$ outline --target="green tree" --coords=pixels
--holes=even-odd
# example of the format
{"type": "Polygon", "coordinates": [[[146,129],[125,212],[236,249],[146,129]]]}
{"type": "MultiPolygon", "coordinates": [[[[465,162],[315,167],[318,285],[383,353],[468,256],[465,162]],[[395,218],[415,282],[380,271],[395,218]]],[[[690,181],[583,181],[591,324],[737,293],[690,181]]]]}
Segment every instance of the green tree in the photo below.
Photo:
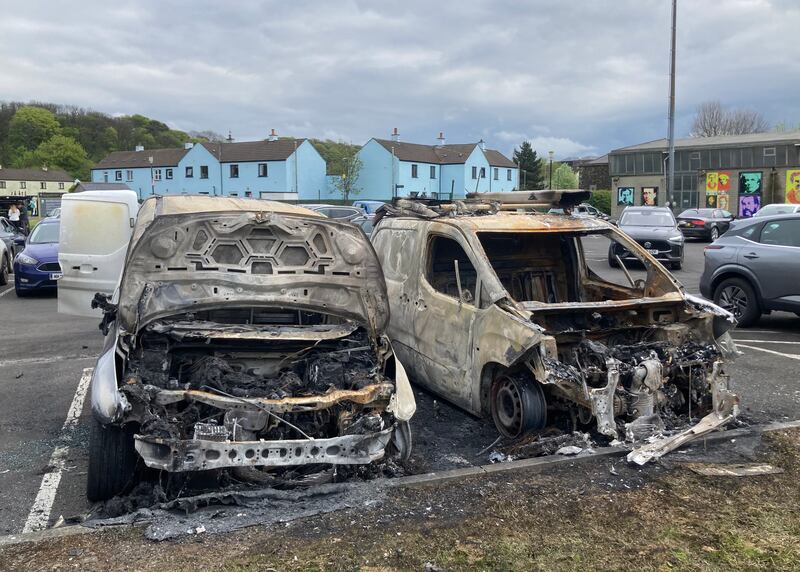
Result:
{"type": "Polygon", "coordinates": [[[29,106],[25,106],[18,109],[11,119],[8,128],[8,143],[12,149],[27,151],[33,150],[52,137],[60,133],[61,127],[55,115],[44,108],[29,106]]]}
{"type": "Polygon", "coordinates": [[[577,176],[567,164],[559,164],[553,163],[552,188],[555,189],[577,189],[578,185],[578,181],[577,176]]]}
{"type": "Polygon", "coordinates": [[[537,156],[537,152],[533,149],[529,141],[523,141],[519,149],[515,149],[513,153],[513,161],[519,166],[520,172],[520,189],[523,190],[544,188],[544,179],[542,171],[542,165],[543,161],[537,156]]]}
{"type": "Polygon", "coordinates": [[[334,181],[335,188],[341,193],[342,199],[346,204],[349,201],[350,197],[361,193],[362,189],[358,184],[358,177],[363,166],[362,162],[356,153],[353,153],[345,158],[342,164],[343,168],[340,174],[334,181]]]}
{"type": "Polygon", "coordinates": [[[592,192],[592,196],[589,201],[589,204],[606,214],[611,214],[611,191],[607,189],[599,189],[592,192]]]}
{"type": "Polygon", "coordinates": [[[91,164],[83,147],[74,139],[61,135],[57,135],[42,143],[33,151],[27,151],[16,160],[15,167],[42,167],[61,168],[74,177],[84,180],[88,180],[91,164]]]}

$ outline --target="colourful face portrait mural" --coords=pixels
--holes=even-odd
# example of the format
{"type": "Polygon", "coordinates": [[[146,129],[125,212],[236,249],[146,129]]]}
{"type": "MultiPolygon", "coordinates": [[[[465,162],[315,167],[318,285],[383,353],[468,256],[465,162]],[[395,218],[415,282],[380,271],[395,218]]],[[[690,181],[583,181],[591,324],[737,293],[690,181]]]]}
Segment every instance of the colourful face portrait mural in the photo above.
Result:
{"type": "Polygon", "coordinates": [[[724,193],[720,192],[717,197],[717,204],[718,208],[728,211],[729,210],[729,197],[728,193],[724,193]]]}
{"type": "Polygon", "coordinates": [[[705,206],[708,208],[717,208],[718,204],[717,203],[717,192],[712,193],[706,192],[706,201],[705,206]]]}
{"type": "Polygon", "coordinates": [[[718,173],[714,172],[708,172],[706,175],[706,193],[712,192],[716,192],[718,189],[718,173]]]}
{"type": "Polygon", "coordinates": [[[800,204],[800,170],[787,170],[786,175],[786,180],[785,203],[800,204]]]}
{"type": "Polygon", "coordinates": [[[757,194],[761,192],[762,188],[762,172],[743,172],[739,174],[739,194],[757,194]]]}
{"type": "Polygon", "coordinates": [[[728,191],[730,190],[731,178],[730,172],[708,172],[706,175],[706,207],[711,208],[722,208],[728,210],[729,204],[728,191]]]}
{"type": "Polygon", "coordinates": [[[658,187],[642,187],[642,205],[647,206],[657,206],[658,187]]]}
{"type": "Polygon", "coordinates": [[[718,183],[717,186],[717,190],[721,192],[727,192],[730,190],[731,178],[731,174],[728,172],[717,172],[717,179],[718,183]]]}
{"type": "Polygon", "coordinates": [[[617,187],[617,205],[622,206],[630,206],[634,205],[634,197],[635,187],[617,187]]]}
{"type": "Polygon", "coordinates": [[[745,218],[750,218],[760,209],[761,196],[754,194],[739,195],[739,216],[745,218]]]}

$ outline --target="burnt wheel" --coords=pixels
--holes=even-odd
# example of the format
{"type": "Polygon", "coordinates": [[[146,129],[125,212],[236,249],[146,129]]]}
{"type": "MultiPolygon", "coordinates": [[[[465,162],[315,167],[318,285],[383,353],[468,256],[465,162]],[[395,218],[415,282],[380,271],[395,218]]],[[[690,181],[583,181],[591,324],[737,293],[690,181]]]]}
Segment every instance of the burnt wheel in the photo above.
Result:
{"type": "Polygon", "coordinates": [[[546,402],[543,390],[537,382],[520,376],[512,376],[504,374],[493,381],[491,392],[491,408],[493,420],[499,432],[506,437],[514,438],[531,431],[539,430],[545,427],[547,418],[546,402]]]}
{"type": "Polygon", "coordinates": [[[132,427],[121,427],[113,425],[102,425],[92,415],[92,424],[89,443],[89,460],[87,474],[87,498],[91,501],[103,501],[111,498],[126,491],[134,482],[138,457],[135,448],[132,427]]]}
{"type": "Polygon", "coordinates": [[[741,327],[745,327],[753,325],[758,319],[761,313],[755,292],[750,284],[745,280],[738,278],[729,278],[721,282],[717,287],[714,294],[714,302],[724,309],[732,313],[741,327]]]}

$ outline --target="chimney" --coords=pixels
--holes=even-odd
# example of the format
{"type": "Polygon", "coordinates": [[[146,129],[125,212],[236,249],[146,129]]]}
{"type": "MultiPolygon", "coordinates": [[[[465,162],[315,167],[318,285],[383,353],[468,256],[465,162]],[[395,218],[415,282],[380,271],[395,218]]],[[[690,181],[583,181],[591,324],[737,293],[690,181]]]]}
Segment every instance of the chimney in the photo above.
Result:
{"type": "Polygon", "coordinates": [[[396,142],[399,141],[399,133],[397,128],[395,127],[392,132],[391,135],[391,140],[396,142]]]}
{"type": "Polygon", "coordinates": [[[443,132],[439,132],[439,134],[437,138],[438,144],[440,146],[444,146],[446,141],[444,136],[443,132]]]}
{"type": "Polygon", "coordinates": [[[270,133],[267,140],[270,141],[276,141],[278,140],[278,136],[275,129],[273,128],[270,133]]]}
{"type": "Polygon", "coordinates": [[[135,151],[138,152],[144,151],[144,146],[140,144],[135,146],[135,151]]]}
{"type": "Polygon", "coordinates": [[[48,167],[47,165],[43,165],[42,167],[42,171],[46,172],[48,171],[48,167]]]}
{"type": "Polygon", "coordinates": [[[186,142],[184,145],[184,149],[188,150],[192,149],[194,144],[191,142],[186,142]]]}
{"type": "Polygon", "coordinates": [[[482,151],[485,151],[486,149],[486,145],[483,139],[481,139],[478,144],[482,151]]]}
{"type": "Polygon", "coordinates": [[[232,143],[234,140],[232,136],[232,134],[230,130],[229,131],[228,135],[226,139],[226,140],[228,143],[232,143]]]}

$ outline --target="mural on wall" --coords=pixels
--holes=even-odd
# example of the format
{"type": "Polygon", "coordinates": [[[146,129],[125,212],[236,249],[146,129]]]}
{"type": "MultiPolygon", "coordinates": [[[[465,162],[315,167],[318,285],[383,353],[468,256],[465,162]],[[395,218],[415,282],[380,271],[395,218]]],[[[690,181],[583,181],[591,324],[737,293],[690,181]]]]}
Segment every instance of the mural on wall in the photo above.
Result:
{"type": "Polygon", "coordinates": [[[729,172],[708,172],[706,175],[706,207],[711,208],[721,208],[729,211],[729,198],[728,194],[730,189],[731,175],[729,172]]]}
{"type": "Polygon", "coordinates": [[[634,194],[635,190],[634,187],[617,187],[617,206],[630,206],[634,205],[634,194]]]}
{"type": "Polygon", "coordinates": [[[743,194],[739,196],[739,216],[743,218],[750,218],[759,210],[761,202],[761,197],[757,194],[743,194]]]}
{"type": "Polygon", "coordinates": [[[786,170],[786,179],[785,202],[793,204],[800,204],[800,170],[786,170]]]}
{"type": "Polygon", "coordinates": [[[642,205],[647,206],[657,206],[658,191],[658,187],[642,187],[642,205]]]}
{"type": "Polygon", "coordinates": [[[760,194],[762,189],[762,172],[741,172],[739,175],[739,194],[760,194]]]}

